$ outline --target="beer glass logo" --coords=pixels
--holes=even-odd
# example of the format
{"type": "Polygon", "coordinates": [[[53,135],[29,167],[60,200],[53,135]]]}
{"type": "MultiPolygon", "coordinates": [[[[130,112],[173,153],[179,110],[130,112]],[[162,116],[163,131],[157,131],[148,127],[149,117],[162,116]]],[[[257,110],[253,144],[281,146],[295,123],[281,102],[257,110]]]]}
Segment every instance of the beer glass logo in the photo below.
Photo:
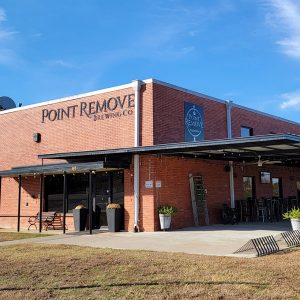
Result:
{"type": "Polygon", "coordinates": [[[201,135],[201,134],[203,130],[203,122],[201,114],[198,109],[197,110],[194,104],[186,113],[185,122],[186,127],[190,135],[193,137],[194,141],[196,141],[196,138],[201,135]]]}

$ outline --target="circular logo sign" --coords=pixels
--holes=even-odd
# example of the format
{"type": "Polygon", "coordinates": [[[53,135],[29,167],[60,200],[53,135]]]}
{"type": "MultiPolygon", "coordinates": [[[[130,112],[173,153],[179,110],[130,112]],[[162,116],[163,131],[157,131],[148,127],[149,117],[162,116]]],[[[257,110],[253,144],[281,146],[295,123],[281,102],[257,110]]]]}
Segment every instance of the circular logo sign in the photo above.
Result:
{"type": "Polygon", "coordinates": [[[187,129],[189,133],[194,139],[195,142],[197,137],[202,134],[203,128],[203,122],[201,114],[195,107],[195,105],[192,106],[194,107],[192,107],[187,111],[185,119],[185,124],[187,129]]]}

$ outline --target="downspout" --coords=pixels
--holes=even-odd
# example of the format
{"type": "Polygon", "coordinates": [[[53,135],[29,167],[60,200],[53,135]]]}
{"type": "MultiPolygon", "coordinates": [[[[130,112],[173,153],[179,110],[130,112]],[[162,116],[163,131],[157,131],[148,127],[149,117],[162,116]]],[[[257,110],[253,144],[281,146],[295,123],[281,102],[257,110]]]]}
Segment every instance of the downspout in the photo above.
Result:
{"type": "Polygon", "coordinates": [[[231,113],[232,101],[228,100],[226,102],[226,117],[227,127],[227,131],[228,139],[232,139],[232,126],[231,113]]]}
{"type": "MultiPolygon", "coordinates": [[[[139,191],[139,167],[140,161],[139,156],[138,154],[134,154],[134,207],[134,222],[133,231],[135,232],[139,232],[139,200],[140,196],[139,191]]],[[[141,82],[138,80],[134,80],[132,83],[133,88],[135,93],[135,113],[134,134],[134,147],[136,147],[140,146],[140,94],[141,82]]]]}
{"type": "MultiPolygon", "coordinates": [[[[235,208],[235,202],[234,183],[234,176],[233,161],[229,161],[229,165],[230,169],[229,173],[230,181],[230,204],[231,208],[235,208]]],[[[231,115],[232,101],[228,101],[230,100],[226,101],[226,112],[227,130],[227,134],[229,139],[232,139],[232,120],[231,115]]]]}

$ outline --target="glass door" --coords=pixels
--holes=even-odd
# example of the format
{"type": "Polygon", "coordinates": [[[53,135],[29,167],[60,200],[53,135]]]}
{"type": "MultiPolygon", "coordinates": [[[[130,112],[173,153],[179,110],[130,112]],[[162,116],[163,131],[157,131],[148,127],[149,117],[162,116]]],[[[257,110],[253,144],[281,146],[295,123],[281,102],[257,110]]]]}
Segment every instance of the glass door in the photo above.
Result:
{"type": "Polygon", "coordinates": [[[280,178],[273,177],[272,180],[272,194],[273,198],[282,198],[282,179],[280,178]]]}
{"type": "Polygon", "coordinates": [[[254,177],[246,176],[247,177],[243,177],[243,185],[244,199],[246,200],[250,200],[255,199],[256,195],[255,194],[255,184],[254,177]]]}
{"type": "Polygon", "coordinates": [[[122,169],[121,171],[101,172],[96,173],[95,176],[94,187],[93,208],[96,215],[96,220],[98,220],[98,224],[96,221],[96,226],[100,227],[101,226],[107,226],[106,207],[107,203],[117,203],[123,206],[124,204],[124,174],[122,169]]]}
{"type": "Polygon", "coordinates": [[[297,198],[299,202],[300,196],[300,180],[298,180],[296,181],[297,187],[297,198]]]}

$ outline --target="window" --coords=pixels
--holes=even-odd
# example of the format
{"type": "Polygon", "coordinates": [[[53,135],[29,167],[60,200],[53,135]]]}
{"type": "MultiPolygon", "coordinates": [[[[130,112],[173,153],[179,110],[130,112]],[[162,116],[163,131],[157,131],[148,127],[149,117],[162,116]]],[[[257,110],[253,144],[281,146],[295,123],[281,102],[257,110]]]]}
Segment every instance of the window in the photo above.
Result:
{"type": "Polygon", "coordinates": [[[243,177],[243,183],[244,199],[255,199],[255,186],[254,177],[253,177],[247,176],[249,177],[243,177]]]}
{"type": "Polygon", "coordinates": [[[247,127],[243,127],[242,125],[241,130],[241,137],[246,137],[253,136],[253,128],[247,127]]]}
{"type": "Polygon", "coordinates": [[[267,184],[271,183],[271,176],[270,172],[260,172],[260,183],[263,184],[267,184]]]}
{"type": "MultiPolygon", "coordinates": [[[[123,171],[115,171],[113,172],[97,172],[94,177],[93,184],[93,199],[94,205],[97,205],[101,207],[102,211],[105,211],[106,204],[110,201],[124,205],[124,175],[123,171]]],[[[67,211],[70,212],[79,204],[84,204],[87,208],[88,204],[89,182],[89,173],[79,173],[75,174],[67,174],[67,195],[68,193],[67,211]]],[[[50,211],[63,212],[63,190],[64,180],[63,175],[47,175],[45,178],[45,211],[50,211]]]]}

